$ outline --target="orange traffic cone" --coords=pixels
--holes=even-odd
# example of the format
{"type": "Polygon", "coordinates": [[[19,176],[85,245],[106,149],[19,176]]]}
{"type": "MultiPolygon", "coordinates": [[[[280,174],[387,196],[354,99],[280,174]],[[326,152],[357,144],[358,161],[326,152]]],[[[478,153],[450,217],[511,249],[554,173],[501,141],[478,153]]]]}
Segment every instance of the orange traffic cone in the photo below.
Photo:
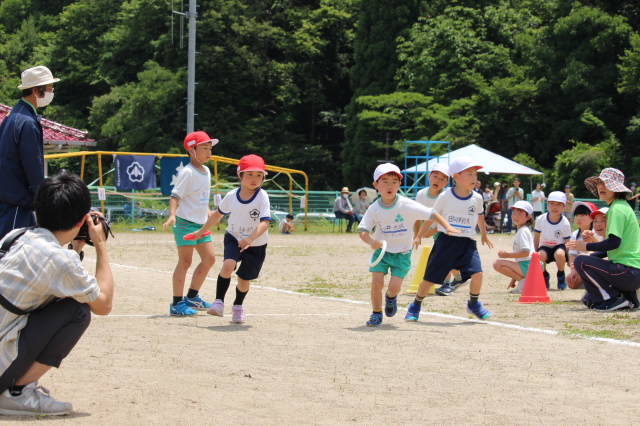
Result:
{"type": "Polygon", "coordinates": [[[538,253],[534,252],[532,255],[529,269],[525,281],[523,291],[517,303],[531,304],[529,303],[551,303],[551,300],[547,293],[546,286],[538,253]]]}

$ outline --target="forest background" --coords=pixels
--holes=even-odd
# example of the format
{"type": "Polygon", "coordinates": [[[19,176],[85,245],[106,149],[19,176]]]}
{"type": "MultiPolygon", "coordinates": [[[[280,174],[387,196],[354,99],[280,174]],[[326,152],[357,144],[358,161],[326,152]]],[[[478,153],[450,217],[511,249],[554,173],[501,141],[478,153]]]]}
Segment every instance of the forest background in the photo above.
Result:
{"type": "MultiPolygon", "coordinates": [[[[198,0],[195,127],[221,140],[213,154],[236,158],[252,152],[263,156],[269,164],[303,170],[310,176],[310,190],[329,190],[370,184],[372,171],[379,161],[389,160],[404,166],[405,140],[450,140],[452,150],[474,143],[546,173],[547,188],[559,189],[567,183],[576,185],[575,196],[588,196],[581,182],[608,165],[622,169],[630,180],[640,180],[640,4],[635,0],[513,0],[509,1],[401,0],[198,0]]],[[[180,153],[186,129],[187,25],[172,10],[187,11],[188,0],[2,0],[0,7],[0,102],[12,106],[19,98],[20,71],[31,66],[46,64],[61,81],[56,85],[55,100],[44,111],[47,118],[88,131],[100,150],[137,152],[180,153]]]]}

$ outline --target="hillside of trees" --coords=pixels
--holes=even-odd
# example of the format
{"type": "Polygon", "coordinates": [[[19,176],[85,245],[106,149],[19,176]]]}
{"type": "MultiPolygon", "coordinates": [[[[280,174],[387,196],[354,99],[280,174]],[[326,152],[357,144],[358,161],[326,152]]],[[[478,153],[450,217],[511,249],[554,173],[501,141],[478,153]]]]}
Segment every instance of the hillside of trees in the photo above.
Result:
{"type": "MultiPolygon", "coordinates": [[[[474,143],[544,172],[549,188],[576,184],[576,196],[584,196],[582,181],[608,165],[622,169],[631,181],[640,178],[640,2],[628,0],[392,1],[366,0],[198,0],[195,127],[221,140],[213,153],[236,158],[251,152],[261,155],[271,164],[302,170],[310,175],[311,189],[322,190],[369,185],[374,167],[384,159],[404,165],[405,140],[447,140],[453,150],[474,143]]],[[[53,103],[43,111],[47,118],[88,131],[102,150],[146,152],[180,152],[186,129],[187,25],[171,10],[186,11],[188,0],[3,0],[0,4],[0,102],[12,106],[18,101],[21,70],[36,65],[47,65],[59,79],[53,103]]]]}

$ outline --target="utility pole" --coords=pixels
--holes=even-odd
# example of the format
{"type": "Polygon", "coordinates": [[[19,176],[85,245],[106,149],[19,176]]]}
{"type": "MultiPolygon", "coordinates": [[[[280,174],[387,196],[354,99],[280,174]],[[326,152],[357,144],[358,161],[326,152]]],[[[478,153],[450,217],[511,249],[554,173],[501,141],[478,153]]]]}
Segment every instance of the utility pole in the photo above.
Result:
{"type": "Polygon", "coordinates": [[[194,131],[195,101],[195,66],[196,44],[196,29],[197,9],[196,0],[189,0],[189,8],[188,12],[184,12],[172,11],[176,14],[187,17],[189,21],[188,48],[188,71],[187,94],[187,129],[186,133],[190,133],[194,131]]]}

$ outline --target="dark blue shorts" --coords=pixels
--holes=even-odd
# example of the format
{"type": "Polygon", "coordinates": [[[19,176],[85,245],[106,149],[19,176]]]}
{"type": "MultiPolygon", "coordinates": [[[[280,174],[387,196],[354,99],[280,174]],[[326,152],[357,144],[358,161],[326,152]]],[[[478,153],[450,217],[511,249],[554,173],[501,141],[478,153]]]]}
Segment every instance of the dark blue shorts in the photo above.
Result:
{"type": "Polygon", "coordinates": [[[436,284],[442,284],[451,270],[456,269],[460,271],[463,281],[467,280],[473,275],[482,271],[481,263],[477,247],[476,241],[465,237],[453,237],[443,233],[436,239],[430,255],[424,277],[425,280],[436,284]]]}
{"type": "Polygon", "coordinates": [[[260,246],[252,246],[241,252],[238,244],[238,240],[230,234],[225,231],[224,242],[224,260],[231,259],[241,263],[236,273],[239,278],[249,281],[258,278],[266,256],[266,250],[267,244],[260,246]]]}
{"type": "Polygon", "coordinates": [[[565,251],[565,255],[567,262],[568,260],[568,251],[566,248],[565,244],[559,244],[557,245],[552,247],[542,246],[539,247],[538,252],[543,251],[547,254],[547,259],[546,263],[553,263],[555,262],[555,258],[554,256],[555,252],[559,249],[563,249],[565,251]]]}
{"type": "Polygon", "coordinates": [[[33,210],[13,205],[2,203],[0,203],[0,240],[13,229],[34,226],[36,225],[35,215],[33,210]]]}

